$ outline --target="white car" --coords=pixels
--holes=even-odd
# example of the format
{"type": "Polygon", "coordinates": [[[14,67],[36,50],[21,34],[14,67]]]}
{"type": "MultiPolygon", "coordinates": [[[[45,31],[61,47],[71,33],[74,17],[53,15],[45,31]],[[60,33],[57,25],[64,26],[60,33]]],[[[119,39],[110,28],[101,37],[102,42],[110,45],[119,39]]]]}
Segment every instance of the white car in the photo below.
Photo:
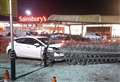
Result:
{"type": "Polygon", "coordinates": [[[102,40],[102,36],[96,33],[87,33],[84,37],[84,38],[92,40],[102,40]]]}
{"type": "MultiPolygon", "coordinates": [[[[17,57],[32,58],[39,59],[43,59],[43,54],[44,50],[47,45],[48,41],[48,38],[43,36],[24,36],[22,37],[16,38],[14,41],[14,48],[16,56],[17,57]]],[[[59,50],[59,49],[62,45],[62,43],[57,43],[59,44],[49,44],[48,51],[49,52],[53,53],[48,55],[52,55],[55,61],[63,60],[64,58],[64,54],[59,52],[54,52],[54,50],[59,50]]],[[[10,45],[8,45],[6,50],[8,55],[10,55],[11,45],[11,43],[8,44],[10,45]]]]}

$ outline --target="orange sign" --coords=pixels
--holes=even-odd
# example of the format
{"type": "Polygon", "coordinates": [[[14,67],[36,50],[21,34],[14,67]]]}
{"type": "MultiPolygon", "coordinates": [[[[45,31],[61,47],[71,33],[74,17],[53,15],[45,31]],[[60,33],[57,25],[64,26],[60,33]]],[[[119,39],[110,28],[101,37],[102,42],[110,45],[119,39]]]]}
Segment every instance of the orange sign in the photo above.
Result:
{"type": "Polygon", "coordinates": [[[42,16],[43,17],[30,16],[19,16],[18,19],[19,17],[19,22],[24,22],[22,23],[26,22],[24,23],[29,22],[27,23],[31,22],[35,22],[39,23],[46,22],[47,18],[46,20],[46,17],[42,16]]]}

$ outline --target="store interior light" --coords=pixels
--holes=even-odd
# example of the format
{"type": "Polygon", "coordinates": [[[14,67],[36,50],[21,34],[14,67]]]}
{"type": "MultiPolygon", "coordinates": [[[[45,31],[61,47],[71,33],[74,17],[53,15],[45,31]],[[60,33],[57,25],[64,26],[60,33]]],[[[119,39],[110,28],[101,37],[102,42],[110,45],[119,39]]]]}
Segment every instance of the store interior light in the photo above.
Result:
{"type": "Polygon", "coordinates": [[[10,27],[10,23],[4,23],[5,27],[10,27]]]}
{"type": "Polygon", "coordinates": [[[32,24],[28,24],[28,27],[32,27],[32,24]]]}

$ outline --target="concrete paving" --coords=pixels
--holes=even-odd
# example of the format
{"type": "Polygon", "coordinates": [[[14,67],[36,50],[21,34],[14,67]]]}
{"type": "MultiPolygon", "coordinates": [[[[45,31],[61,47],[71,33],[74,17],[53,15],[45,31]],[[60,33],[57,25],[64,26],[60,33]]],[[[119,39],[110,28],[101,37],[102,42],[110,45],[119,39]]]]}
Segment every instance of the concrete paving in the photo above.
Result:
{"type": "MultiPolygon", "coordinates": [[[[120,64],[115,64],[117,63],[111,64],[103,64],[87,65],[68,65],[64,63],[56,63],[53,65],[45,68],[39,64],[39,62],[31,60],[24,60],[22,63],[19,58],[19,61],[21,62],[17,62],[16,65],[16,80],[13,82],[52,82],[52,81],[53,76],[56,76],[57,80],[57,82],[120,82],[120,64]]],[[[11,69],[9,59],[7,59],[6,62],[4,58],[8,57],[6,56],[7,57],[2,56],[0,56],[0,78],[2,81],[3,77],[4,71],[6,68],[9,72],[10,74],[11,69]]]]}
{"type": "MultiPolygon", "coordinates": [[[[120,70],[120,65],[118,64],[104,64],[88,65],[83,66],[79,65],[55,65],[44,68],[43,66],[38,65],[20,64],[16,64],[16,78],[17,78],[15,82],[51,82],[53,76],[56,76],[57,80],[57,82],[120,82],[120,72],[119,74],[120,70]]],[[[9,70],[10,73],[10,63],[1,63],[0,66],[0,75],[1,79],[2,79],[4,72],[5,69],[9,70]]]]}

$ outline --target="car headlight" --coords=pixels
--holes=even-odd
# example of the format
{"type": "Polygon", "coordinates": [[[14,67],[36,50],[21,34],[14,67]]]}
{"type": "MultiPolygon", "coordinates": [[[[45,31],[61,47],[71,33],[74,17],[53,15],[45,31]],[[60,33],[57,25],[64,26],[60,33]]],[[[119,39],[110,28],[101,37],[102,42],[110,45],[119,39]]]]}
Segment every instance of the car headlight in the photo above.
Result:
{"type": "Polygon", "coordinates": [[[53,52],[53,48],[48,48],[47,52],[48,51],[49,52],[53,52]]]}
{"type": "Polygon", "coordinates": [[[64,54],[62,53],[56,53],[55,51],[54,55],[55,57],[64,56],[64,54]]]}

